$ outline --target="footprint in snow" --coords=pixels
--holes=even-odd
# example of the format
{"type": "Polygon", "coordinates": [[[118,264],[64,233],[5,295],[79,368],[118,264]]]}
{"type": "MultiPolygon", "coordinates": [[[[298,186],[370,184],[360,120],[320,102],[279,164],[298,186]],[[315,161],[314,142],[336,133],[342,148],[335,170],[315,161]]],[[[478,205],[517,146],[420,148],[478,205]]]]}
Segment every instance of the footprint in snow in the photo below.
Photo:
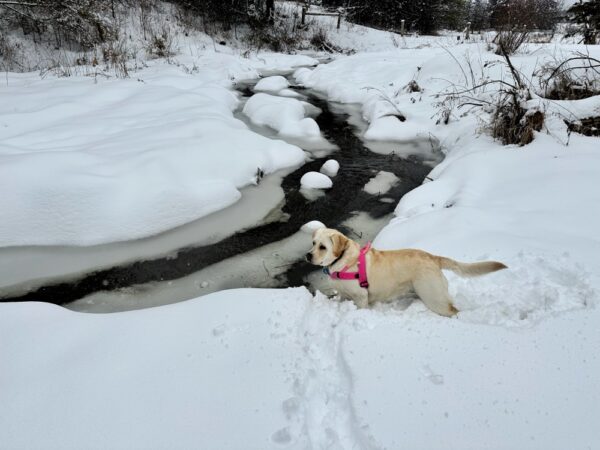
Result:
{"type": "Polygon", "coordinates": [[[284,445],[290,443],[292,439],[289,428],[288,427],[284,427],[272,434],[271,439],[274,443],[280,444],[284,445]]]}

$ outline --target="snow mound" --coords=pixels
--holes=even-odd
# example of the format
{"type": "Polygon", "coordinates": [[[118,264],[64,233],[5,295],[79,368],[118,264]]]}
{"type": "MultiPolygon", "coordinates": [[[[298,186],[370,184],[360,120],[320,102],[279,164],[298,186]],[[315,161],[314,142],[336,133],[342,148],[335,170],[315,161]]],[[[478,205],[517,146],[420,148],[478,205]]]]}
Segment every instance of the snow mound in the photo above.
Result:
{"type": "Polygon", "coordinates": [[[379,171],[377,175],[369,180],[365,185],[363,189],[368,193],[372,195],[379,195],[384,194],[390,190],[399,180],[397,176],[392,173],[384,171],[379,171]]]}
{"type": "Polygon", "coordinates": [[[254,91],[260,91],[277,92],[289,87],[289,82],[285,77],[281,76],[272,76],[261,79],[255,86],[254,91]]]}
{"type": "MultiPolygon", "coordinates": [[[[231,91],[167,66],[157,70],[148,69],[138,74],[146,83],[130,79],[92,83],[87,77],[63,79],[41,79],[35,74],[13,74],[8,86],[0,85],[0,115],[2,148],[0,152],[0,212],[0,246],[37,245],[91,245],[147,237],[187,223],[232,204],[240,198],[239,188],[249,184],[259,168],[266,173],[303,163],[305,155],[300,148],[253,133],[231,113],[239,103],[231,91]]],[[[313,123],[300,123],[312,133],[318,133],[313,123]]]]}
{"type": "Polygon", "coordinates": [[[326,227],[322,222],[314,220],[309,222],[305,224],[301,227],[301,231],[308,232],[306,233],[311,233],[318,229],[322,228],[326,228],[326,227]]]}
{"type": "Polygon", "coordinates": [[[402,122],[395,116],[383,116],[372,121],[364,135],[365,139],[379,141],[403,141],[413,139],[415,135],[415,131],[414,127],[408,126],[402,122]]]}
{"type": "Polygon", "coordinates": [[[294,80],[298,83],[302,85],[303,84],[308,80],[313,70],[303,67],[296,70],[293,75],[294,80]]]}
{"type": "Polygon", "coordinates": [[[277,95],[282,97],[301,98],[302,98],[302,95],[295,91],[291,89],[281,89],[283,90],[277,92],[277,95]]]}
{"type": "Polygon", "coordinates": [[[251,97],[247,102],[243,109],[243,113],[254,123],[260,125],[266,125],[276,130],[279,134],[283,136],[303,138],[320,138],[320,129],[314,119],[305,116],[315,113],[313,105],[293,98],[285,98],[262,93],[258,93],[251,97]]]}
{"type": "Polygon", "coordinates": [[[333,186],[333,182],[329,177],[321,173],[312,171],[303,175],[300,181],[303,188],[312,189],[329,189],[333,186]]]}
{"type": "Polygon", "coordinates": [[[455,299],[455,304],[460,311],[460,319],[470,322],[510,327],[517,326],[530,326],[549,316],[566,311],[581,309],[591,306],[596,299],[596,294],[590,283],[590,275],[583,266],[574,262],[569,254],[555,255],[547,255],[521,252],[513,257],[503,259],[510,268],[484,277],[467,279],[448,273],[450,295],[455,299]]]}
{"type": "Polygon", "coordinates": [[[330,159],[325,162],[320,169],[320,172],[330,177],[335,177],[337,174],[339,170],[340,166],[339,162],[333,159],[330,159]]]}

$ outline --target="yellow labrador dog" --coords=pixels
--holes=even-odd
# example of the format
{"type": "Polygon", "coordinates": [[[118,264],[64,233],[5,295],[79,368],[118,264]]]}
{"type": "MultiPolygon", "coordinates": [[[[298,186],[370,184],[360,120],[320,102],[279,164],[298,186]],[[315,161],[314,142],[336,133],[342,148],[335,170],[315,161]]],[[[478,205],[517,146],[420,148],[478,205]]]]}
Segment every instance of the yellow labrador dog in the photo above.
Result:
{"type": "Polygon", "coordinates": [[[451,316],[457,312],[448,291],[448,283],[441,269],[448,269],[462,276],[477,276],[508,268],[503,263],[492,261],[472,263],[463,263],[444,257],[433,255],[424,251],[413,249],[407,249],[388,251],[381,251],[365,247],[361,249],[360,245],[336,230],[324,228],[319,228],[313,234],[313,247],[306,257],[310,263],[324,267],[331,278],[335,288],[343,298],[352,299],[359,308],[364,308],[373,303],[390,301],[414,291],[430,310],[444,316],[451,316]]]}

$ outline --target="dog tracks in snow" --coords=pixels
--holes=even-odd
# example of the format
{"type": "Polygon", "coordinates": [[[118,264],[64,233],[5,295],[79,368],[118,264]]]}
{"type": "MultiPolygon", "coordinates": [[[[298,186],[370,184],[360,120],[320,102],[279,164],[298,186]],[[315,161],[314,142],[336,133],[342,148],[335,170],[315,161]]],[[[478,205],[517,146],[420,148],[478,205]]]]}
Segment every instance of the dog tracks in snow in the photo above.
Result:
{"type": "Polygon", "coordinates": [[[348,327],[356,328],[355,307],[349,302],[340,303],[332,302],[319,292],[308,305],[304,314],[299,321],[297,329],[297,343],[301,351],[295,364],[292,379],[293,396],[282,402],[282,408],[290,425],[277,431],[270,437],[272,441],[286,447],[318,449],[374,449],[379,448],[370,434],[369,426],[357,416],[353,403],[353,385],[352,372],[345,358],[346,331],[348,327]]]}

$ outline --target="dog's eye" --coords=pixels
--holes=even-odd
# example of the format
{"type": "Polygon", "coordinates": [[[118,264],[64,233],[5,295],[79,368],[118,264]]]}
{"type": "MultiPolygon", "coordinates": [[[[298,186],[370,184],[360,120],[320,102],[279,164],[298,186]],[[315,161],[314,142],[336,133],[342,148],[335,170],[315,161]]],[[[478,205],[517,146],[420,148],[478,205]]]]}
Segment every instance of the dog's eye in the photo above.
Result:
{"type": "Polygon", "coordinates": [[[327,248],[323,245],[320,245],[320,250],[324,250],[327,248]]]}

